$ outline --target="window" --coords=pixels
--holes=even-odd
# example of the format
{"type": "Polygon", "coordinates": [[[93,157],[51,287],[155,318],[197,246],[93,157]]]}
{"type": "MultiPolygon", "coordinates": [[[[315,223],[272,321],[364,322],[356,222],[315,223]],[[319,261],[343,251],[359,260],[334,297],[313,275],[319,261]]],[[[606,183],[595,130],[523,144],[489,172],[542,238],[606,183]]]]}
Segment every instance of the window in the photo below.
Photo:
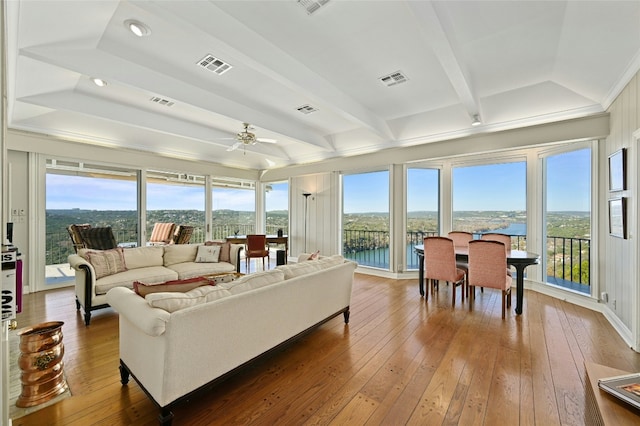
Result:
{"type": "Polygon", "coordinates": [[[94,227],[110,226],[119,245],[136,244],[138,240],[137,225],[137,176],[136,171],[75,162],[49,159],[46,163],[45,204],[45,232],[46,244],[45,248],[46,276],[45,283],[48,288],[67,283],[74,278],[59,273],[55,265],[66,264],[68,255],[75,252],[67,228],[70,224],[82,224],[87,223],[94,227]]]}
{"type": "Polygon", "coordinates": [[[389,205],[389,171],[379,171],[375,172],[347,175],[343,175],[343,255],[347,258],[357,261],[360,265],[389,269],[389,244],[390,240],[389,205]]]}
{"type": "Polygon", "coordinates": [[[244,235],[256,233],[255,190],[254,182],[226,180],[218,178],[214,178],[212,192],[212,239],[223,239],[232,235],[244,235]]]}
{"type": "Polygon", "coordinates": [[[174,223],[178,226],[182,225],[193,226],[194,230],[189,242],[194,243],[204,242],[205,204],[205,176],[200,176],[178,173],[155,171],[149,170],[147,174],[147,187],[146,196],[147,204],[146,221],[147,239],[150,237],[154,224],[158,222],[165,222],[174,223]]]}
{"type": "Polygon", "coordinates": [[[543,157],[545,179],[544,196],[545,200],[544,227],[547,256],[542,259],[547,283],[590,295],[591,204],[591,148],[585,148],[561,153],[554,153],[543,157]]]}
{"type": "Polygon", "coordinates": [[[526,231],[527,227],[526,204],[526,161],[471,166],[467,167],[454,167],[452,171],[452,198],[453,202],[452,223],[452,230],[470,232],[476,234],[491,232],[503,233],[512,236],[512,248],[526,249],[526,231]]]}
{"type": "Polygon", "coordinates": [[[439,170],[435,169],[417,168],[409,168],[407,171],[407,204],[406,235],[406,269],[418,269],[417,259],[414,250],[415,244],[422,244],[425,236],[439,235],[439,170]]]}
{"type": "Polygon", "coordinates": [[[280,182],[276,183],[270,183],[265,186],[265,215],[266,233],[270,235],[276,235],[279,229],[286,235],[288,235],[289,223],[288,200],[289,187],[288,182],[280,182]]]}

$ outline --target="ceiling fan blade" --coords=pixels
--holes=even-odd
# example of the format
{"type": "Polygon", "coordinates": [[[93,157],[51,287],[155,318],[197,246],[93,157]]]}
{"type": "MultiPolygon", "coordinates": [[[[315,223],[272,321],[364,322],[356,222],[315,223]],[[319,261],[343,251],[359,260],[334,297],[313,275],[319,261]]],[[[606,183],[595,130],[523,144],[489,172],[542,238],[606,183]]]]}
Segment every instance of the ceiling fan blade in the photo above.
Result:
{"type": "Polygon", "coordinates": [[[269,143],[277,143],[277,140],[273,139],[263,138],[258,138],[256,139],[258,142],[269,143]]]}
{"type": "Polygon", "coordinates": [[[236,142],[225,151],[233,151],[237,149],[241,144],[242,146],[242,142],[236,142]]]}

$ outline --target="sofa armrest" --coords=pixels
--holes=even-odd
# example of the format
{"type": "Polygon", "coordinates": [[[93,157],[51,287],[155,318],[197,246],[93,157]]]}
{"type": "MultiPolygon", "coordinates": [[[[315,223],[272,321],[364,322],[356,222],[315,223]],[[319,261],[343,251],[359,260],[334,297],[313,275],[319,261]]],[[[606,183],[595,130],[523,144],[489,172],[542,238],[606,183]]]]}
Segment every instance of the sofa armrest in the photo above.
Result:
{"type": "MultiPolygon", "coordinates": [[[[77,302],[81,304],[85,309],[85,313],[91,310],[92,300],[96,283],[96,275],[93,266],[84,258],[76,254],[72,254],[68,256],[68,261],[70,265],[75,271],[75,291],[77,302]]],[[[87,326],[89,320],[87,319],[87,326]]]]}
{"type": "Polygon", "coordinates": [[[236,244],[232,243],[230,246],[230,257],[231,263],[235,265],[236,271],[236,272],[240,272],[240,257],[241,253],[244,248],[244,244],[236,244]]]}
{"type": "Polygon", "coordinates": [[[170,318],[170,313],[161,309],[151,307],[144,298],[140,296],[130,289],[123,287],[116,287],[111,289],[107,293],[107,298],[109,305],[115,309],[119,314],[127,319],[132,324],[149,336],[158,336],[164,333],[166,328],[166,324],[170,318]]]}

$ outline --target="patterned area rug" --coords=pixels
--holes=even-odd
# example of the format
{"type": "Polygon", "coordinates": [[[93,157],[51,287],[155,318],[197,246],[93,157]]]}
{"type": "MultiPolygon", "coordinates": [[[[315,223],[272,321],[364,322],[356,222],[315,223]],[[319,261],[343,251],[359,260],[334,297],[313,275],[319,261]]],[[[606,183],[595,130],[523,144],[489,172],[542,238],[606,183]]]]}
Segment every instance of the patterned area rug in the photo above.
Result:
{"type": "Polygon", "coordinates": [[[71,392],[69,388],[61,394],[41,404],[25,408],[20,408],[15,405],[22,391],[22,387],[20,378],[21,372],[18,363],[20,352],[19,346],[20,338],[17,334],[17,330],[10,330],[9,337],[10,384],[9,388],[10,403],[9,418],[16,419],[56,403],[71,396],[71,392]]]}

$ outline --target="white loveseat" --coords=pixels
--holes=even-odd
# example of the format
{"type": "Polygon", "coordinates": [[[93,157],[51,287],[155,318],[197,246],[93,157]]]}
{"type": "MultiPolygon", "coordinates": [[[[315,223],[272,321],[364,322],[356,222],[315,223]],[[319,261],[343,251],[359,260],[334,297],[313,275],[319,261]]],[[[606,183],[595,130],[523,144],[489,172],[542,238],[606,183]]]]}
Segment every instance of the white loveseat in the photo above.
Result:
{"type": "Polygon", "coordinates": [[[123,267],[127,270],[116,269],[116,273],[101,276],[96,274],[96,269],[91,262],[91,252],[103,254],[107,251],[80,249],[77,254],[73,254],[68,257],[69,264],[75,271],[75,283],[76,305],[77,309],[83,308],[86,326],[90,324],[92,310],[108,307],[106,294],[111,288],[118,287],[132,288],[135,281],[151,284],[160,283],[173,280],[181,280],[208,274],[239,271],[240,261],[240,254],[243,249],[243,244],[230,244],[226,247],[229,252],[229,261],[207,262],[196,262],[196,255],[201,244],[178,244],[174,245],[154,246],[119,249],[123,255],[123,267]]]}
{"type": "Polygon", "coordinates": [[[120,371],[122,383],[127,385],[130,373],[161,410],[160,424],[169,425],[173,417],[171,407],[177,403],[191,398],[193,393],[223,379],[250,361],[282,345],[342,313],[348,323],[354,270],[358,264],[338,256],[331,256],[326,258],[279,266],[273,270],[247,275],[229,283],[200,287],[185,293],[152,293],[143,298],[128,288],[114,288],[107,293],[108,302],[119,314],[120,371]]]}

